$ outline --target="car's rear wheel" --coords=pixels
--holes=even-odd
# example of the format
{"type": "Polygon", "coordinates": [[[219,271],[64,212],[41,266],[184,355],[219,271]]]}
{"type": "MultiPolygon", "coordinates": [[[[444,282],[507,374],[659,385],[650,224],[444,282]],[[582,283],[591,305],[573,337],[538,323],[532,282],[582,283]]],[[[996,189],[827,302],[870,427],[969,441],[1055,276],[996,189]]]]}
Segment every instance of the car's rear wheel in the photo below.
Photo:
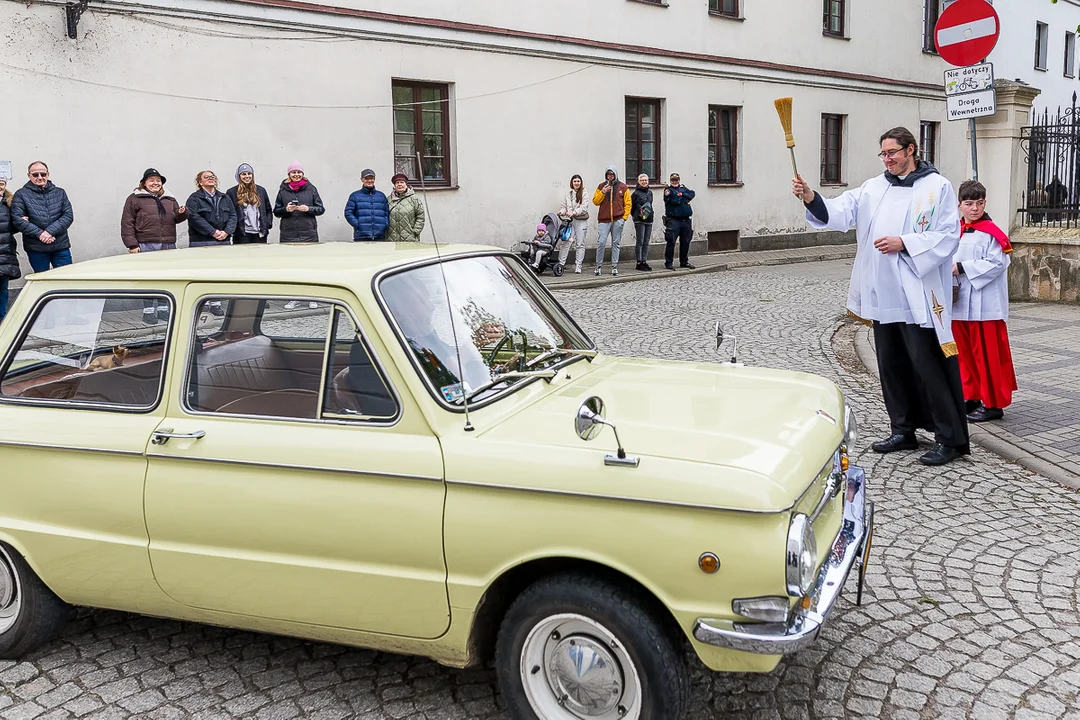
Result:
{"type": "Polygon", "coordinates": [[[497,643],[496,661],[501,690],[512,717],[518,720],[678,720],[685,711],[689,694],[688,668],[680,643],[633,593],[615,585],[584,576],[568,575],[544,579],[526,589],[513,603],[502,622],[497,643]]]}
{"type": "Polygon", "coordinates": [[[5,544],[0,543],[0,659],[18,659],[27,653],[57,636],[70,616],[70,608],[44,585],[21,555],[5,544]]]}

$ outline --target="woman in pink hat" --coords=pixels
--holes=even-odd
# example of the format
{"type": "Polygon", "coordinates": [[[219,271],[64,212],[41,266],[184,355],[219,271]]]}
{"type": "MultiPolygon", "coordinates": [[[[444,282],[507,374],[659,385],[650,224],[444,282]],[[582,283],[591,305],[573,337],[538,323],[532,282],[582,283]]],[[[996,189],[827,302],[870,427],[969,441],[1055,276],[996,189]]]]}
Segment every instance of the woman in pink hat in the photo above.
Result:
{"type": "Polygon", "coordinates": [[[274,208],[274,215],[280,219],[280,243],[318,242],[317,217],[326,212],[317,189],[306,177],[302,166],[299,162],[295,162],[288,167],[288,176],[280,185],[274,208]]]}

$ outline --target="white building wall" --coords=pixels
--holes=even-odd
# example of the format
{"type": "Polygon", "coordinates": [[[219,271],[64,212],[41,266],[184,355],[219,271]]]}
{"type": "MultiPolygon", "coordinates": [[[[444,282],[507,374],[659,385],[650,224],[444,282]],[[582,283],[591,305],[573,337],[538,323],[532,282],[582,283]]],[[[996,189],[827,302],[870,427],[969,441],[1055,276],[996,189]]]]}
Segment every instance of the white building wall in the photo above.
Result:
{"type": "Polygon", "coordinates": [[[169,176],[168,188],[182,200],[192,191],[195,173],[210,167],[228,188],[237,164],[250,161],[272,198],[289,162],[301,160],[329,210],[319,221],[322,239],[342,242],[352,237],[341,211],[362,167],[374,167],[385,191],[393,168],[391,78],[452,83],[454,188],[430,193],[431,218],[442,242],[474,241],[509,247],[529,235],[540,214],[556,209],[572,173],[581,173],[594,188],[609,162],[624,168],[624,97],[663,98],[662,172],[680,171],[684,183],[697,191],[695,233],[738,229],[744,236],[807,231],[801,206],[790,194],[790,163],[772,101],[781,95],[795,97],[795,129],[800,170],[816,186],[820,157],[820,114],[845,113],[845,180],[854,185],[881,171],[876,140],[883,130],[903,123],[917,133],[920,120],[941,121],[938,167],[958,183],[968,170],[961,124],[944,122],[940,59],[921,53],[921,11],[916,5],[892,15],[891,33],[911,34],[911,51],[880,52],[880,16],[866,3],[849,3],[849,41],[822,37],[820,2],[748,1],[744,22],[710,17],[705,1],[657,7],[630,0],[551,0],[547,2],[371,0],[362,4],[367,10],[437,18],[440,13],[490,28],[435,27],[383,18],[215,0],[146,0],[133,16],[127,3],[94,2],[79,23],[79,40],[66,39],[62,6],[0,2],[1,76],[8,98],[18,98],[17,112],[7,113],[3,135],[19,186],[27,163],[44,158],[74,203],[73,252],[77,260],[124,251],[117,236],[121,206],[146,167],[154,166],[169,176]],[[710,104],[742,106],[738,137],[740,187],[707,187],[707,109],[710,104]],[[549,35],[553,38],[492,31],[491,26],[549,35]],[[741,63],[739,58],[767,59],[768,65],[741,63]]]}

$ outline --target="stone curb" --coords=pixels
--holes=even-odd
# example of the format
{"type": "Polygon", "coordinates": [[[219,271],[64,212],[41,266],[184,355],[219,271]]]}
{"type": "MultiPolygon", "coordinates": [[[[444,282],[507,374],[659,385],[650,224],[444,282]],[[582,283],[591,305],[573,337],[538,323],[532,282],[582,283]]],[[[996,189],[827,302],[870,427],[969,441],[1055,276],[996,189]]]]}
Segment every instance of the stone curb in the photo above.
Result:
{"type": "MultiPolygon", "coordinates": [[[[822,246],[823,252],[810,255],[795,254],[779,257],[738,259],[701,265],[692,270],[681,269],[674,271],[667,271],[661,267],[650,272],[629,271],[625,274],[614,278],[609,275],[595,276],[569,281],[553,281],[550,276],[542,276],[541,281],[551,290],[594,288],[621,283],[724,271],[734,269],[824,261],[853,258],[855,254],[855,245],[849,246],[822,246]],[[826,247],[832,251],[825,252],[826,247]]],[[[691,261],[699,258],[691,257],[691,261]]]]}
{"type": "MultiPolygon", "coordinates": [[[[1021,466],[1075,490],[1080,490],[1080,477],[1050,460],[1038,451],[1025,447],[1022,439],[1006,430],[987,424],[973,425],[969,424],[970,439],[985,449],[1021,466]]],[[[862,364],[875,378],[879,378],[876,353],[870,341],[870,328],[861,326],[856,329],[854,344],[857,356],[862,364]]]]}

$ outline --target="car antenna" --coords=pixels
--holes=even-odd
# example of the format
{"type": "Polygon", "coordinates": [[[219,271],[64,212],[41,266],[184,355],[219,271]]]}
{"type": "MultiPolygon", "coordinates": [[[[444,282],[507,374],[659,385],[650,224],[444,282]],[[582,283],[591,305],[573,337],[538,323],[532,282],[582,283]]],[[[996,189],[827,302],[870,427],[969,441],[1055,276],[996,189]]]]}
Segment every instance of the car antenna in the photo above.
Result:
{"type": "Polygon", "coordinates": [[[419,171],[418,175],[426,215],[431,232],[441,274],[448,312],[459,372],[462,372],[459,381],[461,386],[465,420],[464,430],[471,433],[475,429],[470,420],[468,404],[468,392],[465,385],[464,372],[460,348],[457,337],[456,324],[453,317],[453,313],[445,271],[442,261],[432,214],[428,203],[426,194],[425,173],[423,168],[421,154],[417,151],[416,156],[419,171]]]}

